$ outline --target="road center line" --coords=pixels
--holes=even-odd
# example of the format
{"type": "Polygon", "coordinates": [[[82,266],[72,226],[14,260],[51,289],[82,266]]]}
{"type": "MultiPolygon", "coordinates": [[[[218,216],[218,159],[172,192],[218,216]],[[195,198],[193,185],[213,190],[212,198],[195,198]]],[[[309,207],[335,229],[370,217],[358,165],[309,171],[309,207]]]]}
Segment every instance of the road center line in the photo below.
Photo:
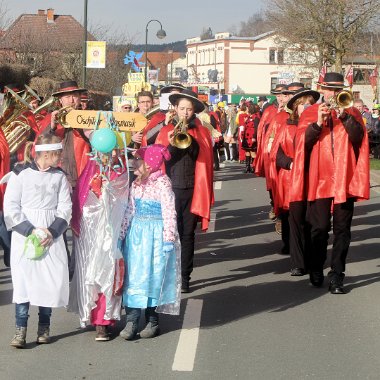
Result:
{"type": "Polygon", "coordinates": [[[217,213],[214,211],[213,210],[210,214],[210,219],[208,228],[207,232],[210,233],[211,233],[215,232],[215,228],[216,216],[217,213]]]}
{"type": "Polygon", "coordinates": [[[200,321],[203,304],[203,300],[193,299],[189,299],[187,302],[182,328],[175,355],[172,367],[172,371],[178,371],[185,372],[193,371],[199,335],[200,321]]]}
{"type": "Polygon", "coordinates": [[[222,187],[222,181],[215,181],[214,185],[214,189],[216,190],[220,190],[222,187]]]}

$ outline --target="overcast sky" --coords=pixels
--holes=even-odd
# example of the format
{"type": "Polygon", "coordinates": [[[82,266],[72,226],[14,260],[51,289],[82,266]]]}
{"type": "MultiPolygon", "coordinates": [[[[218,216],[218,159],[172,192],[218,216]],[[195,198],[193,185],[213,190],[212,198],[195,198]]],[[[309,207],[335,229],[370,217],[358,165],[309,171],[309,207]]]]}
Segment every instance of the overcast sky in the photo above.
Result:
{"type": "MultiPolygon", "coordinates": [[[[145,26],[150,19],[158,19],[162,24],[168,36],[163,40],[158,40],[155,35],[160,25],[153,21],[149,26],[148,43],[171,42],[199,36],[203,28],[211,27],[214,33],[226,31],[235,26],[238,31],[241,21],[245,21],[252,15],[261,10],[266,1],[260,0],[217,0],[213,1],[201,0],[184,1],[172,0],[141,0],[137,1],[123,0],[88,0],[88,21],[89,27],[99,25],[113,26],[113,30],[124,33],[135,43],[145,43],[145,26]]],[[[0,0],[0,4],[8,10],[8,17],[13,20],[23,13],[35,14],[38,9],[54,8],[56,14],[72,14],[79,22],[83,23],[84,0],[0,0]]]]}

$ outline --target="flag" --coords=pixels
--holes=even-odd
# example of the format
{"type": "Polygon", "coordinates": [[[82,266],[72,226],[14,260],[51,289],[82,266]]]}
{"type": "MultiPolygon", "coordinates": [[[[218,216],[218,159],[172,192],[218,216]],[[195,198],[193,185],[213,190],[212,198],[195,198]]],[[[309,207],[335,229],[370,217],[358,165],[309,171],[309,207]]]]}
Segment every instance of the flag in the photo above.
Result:
{"type": "Polygon", "coordinates": [[[378,72],[377,66],[376,66],[369,77],[370,83],[373,89],[374,88],[377,86],[378,72]]]}
{"type": "Polygon", "coordinates": [[[318,83],[323,83],[325,75],[327,72],[327,67],[326,63],[324,63],[321,68],[319,76],[318,83]]]}
{"type": "Polygon", "coordinates": [[[348,70],[347,69],[346,75],[345,77],[348,83],[350,88],[352,88],[353,84],[354,74],[353,70],[353,66],[351,65],[348,70]]]}

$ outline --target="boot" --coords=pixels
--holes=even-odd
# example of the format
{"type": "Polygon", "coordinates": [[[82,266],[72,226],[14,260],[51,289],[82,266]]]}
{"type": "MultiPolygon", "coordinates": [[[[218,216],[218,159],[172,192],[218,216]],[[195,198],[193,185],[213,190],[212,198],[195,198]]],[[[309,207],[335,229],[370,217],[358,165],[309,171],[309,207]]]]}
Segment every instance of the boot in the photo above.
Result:
{"type": "Polygon", "coordinates": [[[145,311],[145,315],[147,324],[146,325],[144,329],[140,332],[140,337],[145,339],[147,338],[151,338],[156,337],[159,333],[158,318],[159,320],[158,314],[155,310],[155,308],[153,307],[148,307],[145,311]]]}
{"type": "Polygon", "coordinates": [[[251,158],[250,156],[246,156],[245,163],[245,170],[244,168],[243,173],[249,173],[250,171],[250,164],[251,158]]]}
{"type": "Polygon", "coordinates": [[[128,323],[127,321],[125,328],[120,332],[119,336],[122,338],[126,340],[134,340],[137,334],[138,330],[138,325],[136,322],[130,321],[128,323]]]}
{"type": "Polygon", "coordinates": [[[38,325],[37,339],[36,343],[39,344],[49,344],[50,342],[50,327],[45,325],[38,325]]]}
{"type": "Polygon", "coordinates": [[[16,326],[15,336],[14,337],[10,343],[11,346],[18,348],[24,348],[26,344],[26,337],[27,329],[26,327],[22,327],[16,326]]]}
{"type": "Polygon", "coordinates": [[[96,335],[95,340],[98,341],[109,341],[110,339],[107,329],[107,326],[103,325],[96,325],[96,335]]]}
{"type": "Polygon", "coordinates": [[[248,173],[253,173],[253,169],[251,163],[252,165],[252,158],[250,155],[249,160],[248,173]]]}
{"type": "Polygon", "coordinates": [[[119,336],[124,339],[127,340],[134,340],[136,337],[138,330],[139,321],[141,312],[141,309],[137,308],[135,308],[125,307],[126,315],[126,323],[127,321],[125,328],[120,332],[119,336]]]}

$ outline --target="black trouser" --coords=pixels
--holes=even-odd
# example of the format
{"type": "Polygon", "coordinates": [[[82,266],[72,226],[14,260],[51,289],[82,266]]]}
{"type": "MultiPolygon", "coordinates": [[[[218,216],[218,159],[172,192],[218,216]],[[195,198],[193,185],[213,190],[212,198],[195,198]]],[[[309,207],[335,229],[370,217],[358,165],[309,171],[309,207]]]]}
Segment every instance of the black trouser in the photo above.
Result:
{"type": "Polygon", "coordinates": [[[181,245],[181,263],[182,281],[187,283],[190,279],[190,276],[193,270],[194,249],[195,237],[195,231],[198,219],[196,215],[190,212],[194,188],[184,189],[173,188],[175,196],[175,204],[177,215],[177,222],[181,245]]]}
{"type": "MultiPolygon", "coordinates": [[[[331,210],[332,198],[327,198],[317,200],[312,202],[308,202],[307,211],[307,220],[310,224],[311,228],[311,250],[310,265],[312,271],[322,271],[327,254],[327,249],[329,233],[331,229],[331,210]]],[[[333,205],[333,232],[334,236],[331,260],[331,270],[336,273],[340,274],[344,272],[346,260],[351,238],[351,225],[354,207],[354,199],[350,198],[345,203],[333,205]]]]}
{"type": "Polygon", "coordinates": [[[298,268],[307,270],[309,265],[308,260],[308,255],[310,247],[310,227],[306,220],[307,201],[298,201],[296,202],[291,202],[289,206],[289,227],[290,231],[289,242],[291,268],[298,268]]]}
{"type": "Polygon", "coordinates": [[[230,161],[231,159],[229,148],[229,143],[224,142],[223,144],[225,152],[225,160],[228,161],[226,160],[230,161]]]}
{"type": "Polygon", "coordinates": [[[215,143],[213,147],[213,153],[214,167],[217,171],[220,167],[219,157],[218,153],[219,145],[218,143],[215,143]]]}
{"type": "Polygon", "coordinates": [[[281,236],[283,243],[284,244],[282,249],[284,254],[288,254],[289,252],[289,241],[290,237],[289,220],[289,211],[283,210],[282,210],[279,216],[279,217],[281,221],[281,236]]]}

